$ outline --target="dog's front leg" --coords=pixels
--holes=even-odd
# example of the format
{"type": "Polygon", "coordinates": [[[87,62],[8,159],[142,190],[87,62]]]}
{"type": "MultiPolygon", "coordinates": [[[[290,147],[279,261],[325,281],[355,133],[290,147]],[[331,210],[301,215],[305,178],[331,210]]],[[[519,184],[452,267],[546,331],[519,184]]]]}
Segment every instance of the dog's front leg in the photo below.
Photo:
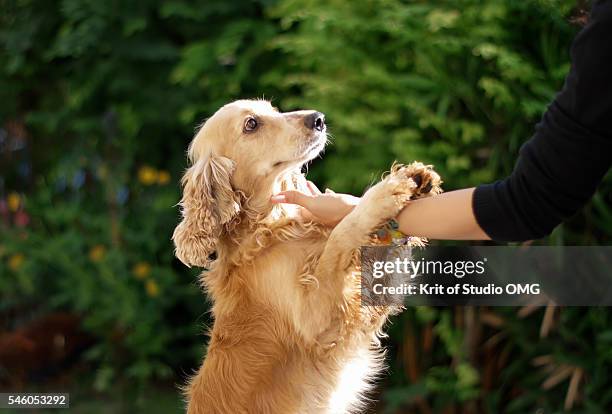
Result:
{"type": "Polygon", "coordinates": [[[340,222],[332,232],[314,270],[314,275],[319,285],[309,285],[304,293],[300,328],[307,339],[319,341],[321,334],[328,331],[330,327],[341,328],[346,319],[344,314],[349,306],[349,302],[359,298],[358,289],[351,274],[351,270],[357,250],[368,242],[370,235],[390,219],[395,217],[411,198],[416,198],[437,189],[440,181],[439,176],[434,171],[420,163],[414,163],[406,166],[395,167],[385,179],[367,191],[359,205],[340,222]]]}

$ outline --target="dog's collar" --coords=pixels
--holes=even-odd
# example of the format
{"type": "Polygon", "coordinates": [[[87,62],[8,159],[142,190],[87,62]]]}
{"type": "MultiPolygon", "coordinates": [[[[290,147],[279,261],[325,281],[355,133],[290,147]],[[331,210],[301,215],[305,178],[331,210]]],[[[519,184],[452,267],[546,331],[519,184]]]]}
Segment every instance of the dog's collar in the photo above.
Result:
{"type": "Polygon", "coordinates": [[[377,242],[377,244],[385,245],[389,245],[404,246],[410,244],[411,238],[399,230],[399,225],[395,219],[391,219],[382,227],[373,234],[373,235],[377,242]]]}

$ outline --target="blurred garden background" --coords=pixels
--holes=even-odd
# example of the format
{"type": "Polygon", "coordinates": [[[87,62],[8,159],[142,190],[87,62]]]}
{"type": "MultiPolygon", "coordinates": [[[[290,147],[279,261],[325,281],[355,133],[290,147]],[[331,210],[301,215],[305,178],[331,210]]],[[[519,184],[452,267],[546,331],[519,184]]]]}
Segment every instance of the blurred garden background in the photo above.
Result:
{"type": "MultiPolygon", "coordinates": [[[[333,138],[325,156],[311,164],[308,176],[321,186],[358,194],[395,160],[433,163],[445,180],[445,190],[492,181],[510,172],[520,147],[559,88],[569,68],[569,47],[586,3],[567,0],[449,0],[427,1],[375,0],[218,0],[196,1],[0,0],[0,391],[71,391],[71,411],[87,413],[180,412],[182,405],[177,386],[199,365],[205,349],[204,326],[210,323],[207,300],[196,285],[197,269],[187,269],[174,258],[170,235],[178,220],[179,180],[185,165],[185,151],[197,125],[223,104],[240,97],[266,97],[283,110],[313,107],[325,113],[333,138]]],[[[395,318],[389,330],[388,376],[381,380],[371,413],[612,413],[612,313],[606,308],[548,308],[412,308],[395,318]]],[[[576,216],[538,244],[609,245],[612,239],[612,180],[609,174],[592,201],[576,216]]]]}

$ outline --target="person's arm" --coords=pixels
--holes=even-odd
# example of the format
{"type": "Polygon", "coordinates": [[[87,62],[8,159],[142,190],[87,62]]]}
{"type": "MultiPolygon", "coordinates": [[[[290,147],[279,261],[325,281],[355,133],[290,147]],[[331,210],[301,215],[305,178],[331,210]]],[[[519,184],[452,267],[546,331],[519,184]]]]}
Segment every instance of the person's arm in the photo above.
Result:
{"type": "MultiPolygon", "coordinates": [[[[470,188],[441,194],[435,196],[411,201],[396,218],[399,225],[399,230],[409,235],[436,239],[459,240],[486,240],[490,238],[479,226],[474,216],[472,208],[472,195],[475,188],[470,188]]],[[[315,220],[330,226],[334,226],[341,220],[359,203],[360,199],[350,195],[338,194],[331,192],[321,193],[313,183],[308,182],[309,194],[296,191],[285,191],[273,197],[271,202],[298,204],[306,209],[305,213],[315,220]]]]}
{"type": "Polygon", "coordinates": [[[413,202],[402,211],[399,218],[400,229],[406,233],[437,239],[492,239],[498,241],[522,241],[541,238],[547,235],[564,220],[572,216],[590,199],[612,163],[612,22],[612,1],[595,1],[588,25],[574,39],[571,50],[572,67],[562,90],[548,108],[539,124],[533,137],[522,146],[518,160],[510,176],[492,184],[481,185],[473,189],[460,190],[413,202]]]}
{"type": "Polygon", "coordinates": [[[489,236],[485,233],[476,220],[472,207],[472,200],[474,188],[468,188],[444,193],[434,196],[411,201],[400,213],[396,219],[399,225],[399,230],[406,234],[433,239],[448,240],[490,240],[489,236]]]}
{"type": "Polygon", "coordinates": [[[536,129],[535,135],[521,147],[518,160],[510,177],[492,184],[478,186],[473,195],[473,209],[477,222],[491,238],[498,241],[521,241],[541,238],[547,235],[564,220],[572,216],[590,199],[612,163],[612,43],[612,1],[594,1],[589,23],[576,37],[571,48],[572,65],[562,90],[548,107],[536,129]]]}

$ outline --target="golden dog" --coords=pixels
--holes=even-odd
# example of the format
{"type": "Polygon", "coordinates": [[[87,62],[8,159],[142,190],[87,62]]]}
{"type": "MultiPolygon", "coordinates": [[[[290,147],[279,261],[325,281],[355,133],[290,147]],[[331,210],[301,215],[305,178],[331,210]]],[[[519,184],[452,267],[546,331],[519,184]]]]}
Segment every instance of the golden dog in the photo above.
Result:
{"type": "Polygon", "coordinates": [[[363,409],[364,397],[382,366],[382,351],[377,337],[392,307],[366,307],[360,305],[359,246],[369,243],[371,233],[400,212],[410,199],[439,192],[439,175],[420,163],[394,167],[388,176],[365,193],[360,204],[332,230],[302,217],[297,205],[271,205],[270,196],[282,190],[299,189],[307,192],[301,166],[321,153],[327,141],[324,115],[314,111],[279,112],[264,100],[240,100],[224,106],[205,122],[193,140],[188,151],[190,166],[183,177],[182,218],[173,235],[177,256],[184,264],[208,268],[201,274],[201,282],[213,302],[214,323],[205,360],[186,388],[189,414],[218,413],[342,413],[363,409]]]}

